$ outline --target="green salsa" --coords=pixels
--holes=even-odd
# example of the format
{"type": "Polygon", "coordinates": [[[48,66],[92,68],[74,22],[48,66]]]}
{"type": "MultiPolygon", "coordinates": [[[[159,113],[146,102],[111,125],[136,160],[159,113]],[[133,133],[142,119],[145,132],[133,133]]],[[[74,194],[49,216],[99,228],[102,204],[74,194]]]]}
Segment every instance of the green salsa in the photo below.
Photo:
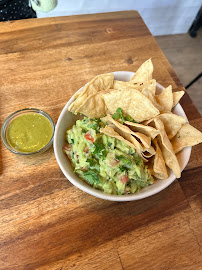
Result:
{"type": "Polygon", "coordinates": [[[47,118],[42,115],[35,113],[29,113],[22,115],[15,118],[10,124],[7,130],[6,136],[8,142],[12,147],[21,152],[34,152],[39,150],[46,146],[49,141],[51,140],[52,134],[52,126],[50,122],[47,118]]]}

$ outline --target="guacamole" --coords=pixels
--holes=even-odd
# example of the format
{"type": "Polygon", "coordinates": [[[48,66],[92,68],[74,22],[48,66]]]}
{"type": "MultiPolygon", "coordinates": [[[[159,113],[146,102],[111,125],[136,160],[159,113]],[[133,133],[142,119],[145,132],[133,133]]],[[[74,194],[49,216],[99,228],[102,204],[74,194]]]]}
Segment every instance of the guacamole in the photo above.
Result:
{"type": "Polygon", "coordinates": [[[149,171],[142,160],[137,154],[133,148],[131,148],[123,142],[115,138],[106,135],[100,132],[101,128],[105,127],[105,123],[99,119],[93,119],[85,117],[83,120],[77,120],[74,126],[66,132],[66,140],[68,144],[64,148],[64,152],[66,153],[72,164],[76,173],[87,183],[97,189],[103,190],[105,193],[112,194],[116,194],[120,195],[138,192],[143,188],[153,183],[153,179],[149,171]]]}

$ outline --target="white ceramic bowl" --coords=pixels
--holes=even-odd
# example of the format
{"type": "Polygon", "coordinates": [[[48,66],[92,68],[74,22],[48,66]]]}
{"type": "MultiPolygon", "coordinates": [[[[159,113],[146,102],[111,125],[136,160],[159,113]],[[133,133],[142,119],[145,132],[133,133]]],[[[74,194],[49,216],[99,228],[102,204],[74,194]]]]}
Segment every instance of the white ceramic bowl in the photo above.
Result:
{"type": "MultiPolygon", "coordinates": [[[[63,109],[58,119],[55,130],[54,141],[54,150],[56,158],[60,168],[68,180],[74,185],[85,192],[102,199],[113,201],[130,201],[142,199],[153,195],[159,192],[164,189],[172,183],[176,178],[174,174],[170,169],[169,173],[169,177],[164,180],[156,180],[153,185],[144,188],[139,192],[134,194],[120,195],[113,195],[107,194],[88,185],[74,173],[70,163],[67,157],[63,152],[63,147],[65,144],[65,133],[67,129],[71,128],[76,121],[79,117],[75,115],[68,111],[69,106],[74,100],[73,96],[67,103],[63,109]]],[[[185,167],[189,160],[191,152],[191,147],[185,147],[177,156],[181,168],[181,172],[185,167]]],[[[134,74],[134,72],[122,71],[116,71],[118,72],[113,72],[116,80],[129,81],[134,74]]],[[[180,104],[177,104],[174,109],[174,113],[180,116],[187,118],[180,104]]],[[[164,90],[164,87],[157,83],[157,94],[164,90]]],[[[78,91],[82,91],[83,87],[78,90],[78,91]]]]}

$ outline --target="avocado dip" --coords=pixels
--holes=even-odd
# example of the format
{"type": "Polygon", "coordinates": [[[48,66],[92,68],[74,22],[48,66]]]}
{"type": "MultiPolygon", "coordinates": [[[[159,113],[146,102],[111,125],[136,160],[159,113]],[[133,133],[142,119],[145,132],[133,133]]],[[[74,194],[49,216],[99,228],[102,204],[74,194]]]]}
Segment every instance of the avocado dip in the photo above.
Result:
{"type": "Polygon", "coordinates": [[[117,194],[119,195],[133,193],[140,191],[142,187],[147,187],[148,185],[153,184],[153,179],[149,170],[145,165],[141,157],[136,153],[135,149],[130,147],[120,140],[99,132],[101,128],[105,127],[105,122],[99,119],[93,119],[86,117],[82,120],[77,120],[74,126],[66,132],[66,138],[67,144],[63,149],[70,160],[75,171],[83,180],[94,188],[102,190],[106,193],[111,194],[117,194]]]}
{"type": "Polygon", "coordinates": [[[46,146],[51,139],[53,131],[50,121],[44,116],[37,113],[27,113],[17,117],[13,120],[12,121],[8,127],[6,134],[7,140],[10,145],[17,150],[21,152],[34,152],[39,150],[46,146]]]}

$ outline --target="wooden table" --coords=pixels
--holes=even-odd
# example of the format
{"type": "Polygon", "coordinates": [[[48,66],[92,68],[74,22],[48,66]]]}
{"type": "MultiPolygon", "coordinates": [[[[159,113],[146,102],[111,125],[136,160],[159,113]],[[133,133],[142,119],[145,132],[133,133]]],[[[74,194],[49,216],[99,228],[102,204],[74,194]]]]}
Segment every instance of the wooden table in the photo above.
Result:
{"type": "MultiPolygon", "coordinates": [[[[156,270],[175,269],[201,269],[202,263],[200,241],[202,236],[200,182],[202,178],[202,161],[201,156],[202,146],[193,147],[190,160],[180,179],[158,194],[139,201],[119,203],[101,200],[85,193],[76,188],[64,177],[54,157],[53,149],[39,156],[32,158],[23,158],[13,154],[5,148],[1,142],[0,149],[0,269],[100,269],[152,269],[156,270]]],[[[0,23],[0,118],[1,124],[8,115],[16,110],[27,107],[34,107],[42,109],[49,113],[56,122],[63,107],[75,91],[97,74],[120,70],[135,71],[142,62],[151,57],[154,65],[154,77],[161,84],[165,86],[171,85],[175,88],[183,87],[175,73],[139,15],[136,11],[101,14],[27,20],[0,23]]],[[[202,121],[201,116],[186,93],[181,103],[192,125],[202,130],[202,121]]]]}

